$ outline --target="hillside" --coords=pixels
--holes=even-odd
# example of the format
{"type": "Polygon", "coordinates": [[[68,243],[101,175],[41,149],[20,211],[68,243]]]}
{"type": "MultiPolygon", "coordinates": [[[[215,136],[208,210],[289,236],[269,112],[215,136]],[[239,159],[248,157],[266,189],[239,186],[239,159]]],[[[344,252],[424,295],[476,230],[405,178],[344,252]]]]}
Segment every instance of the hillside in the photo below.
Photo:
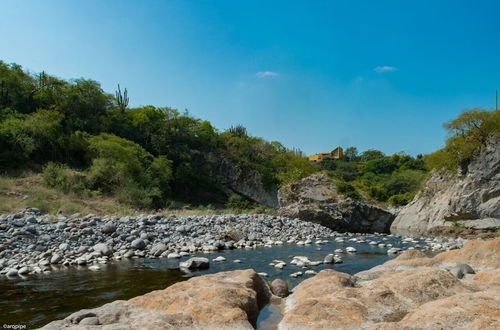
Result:
{"type": "Polygon", "coordinates": [[[35,180],[36,184],[43,183],[47,187],[82,198],[112,199],[131,208],[158,209],[187,205],[204,205],[249,207],[252,202],[272,206],[276,204],[275,192],[281,184],[298,179],[319,170],[299,152],[287,149],[280,142],[269,142],[249,134],[243,126],[236,126],[224,131],[218,130],[208,121],[192,117],[187,111],[183,113],[171,108],[154,106],[128,107],[128,91],[119,89],[114,95],[104,92],[98,82],[86,79],[63,80],[45,73],[33,74],[23,70],[21,66],[0,62],[0,171],[4,176],[21,178],[33,173],[42,173],[43,180],[35,180]]]}
{"type": "Polygon", "coordinates": [[[0,172],[4,186],[11,187],[0,194],[7,211],[16,205],[23,206],[30,201],[43,204],[42,198],[35,198],[36,194],[55,196],[54,200],[67,201],[67,205],[48,203],[45,208],[51,211],[71,212],[82,200],[96,205],[88,210],[99,210],[102,202],[106,206],[102,210],[143,210],[176,209],[194,207],[250,209],[258,205],[274,208],[278,206],[278,189],[322,170],[333,178],[338,193],[383,207],[407,205],[420,190],[430,170],[454,173],[468,164],[484,145],[487,138],[499,130],[498,113],[473,109],[444,125],[451,132],[446,147],[429,155],[413,157],[402,152],[391,155],[372,149],[360,152],[354,147],[348,147],[341,159],[313,165],[300,151],[288,149],[277,141],[270,142],[250,134],[240,124],[225,130],[218,130],[209,122],[171,108],[153,106],[129,107],[128,91],[118,88],[114,95],[104,92],[99,83],[88,79],[63,80],[45,73],[34,74],[23,70],[21,66],[0,62],[0,172]],[[20,201],[13,188],[20,182],[30,182],[36,193],[28,194],[31,198],[20,201]]]}

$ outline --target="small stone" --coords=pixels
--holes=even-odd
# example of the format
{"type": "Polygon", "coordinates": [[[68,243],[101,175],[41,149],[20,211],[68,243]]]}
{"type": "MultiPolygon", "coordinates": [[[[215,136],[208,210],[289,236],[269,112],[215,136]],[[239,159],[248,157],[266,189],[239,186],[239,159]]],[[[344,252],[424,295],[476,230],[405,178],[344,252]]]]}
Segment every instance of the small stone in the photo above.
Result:
{"type": "Polygon", "coordinates": [[[209,260],[208,258],[198,257],[195,257],[191,258],[186,261],[182,262],[179,264],[179,268],[184,269],[192,270],[195,269],[205,269],[209,268],[209,260]]]}
{"type": "Polygon", "coordinates": [[[145,248],[146,246],[146,244],[143,239],[139,238],[132,241],[131,246],[131,247],[135,249],[139,249],[141,250],[145,248]]]}
{"type": "Polygon", "coordinates": [[[334,262],[334,254],[329,254],[326,256],[325,257],[323,261],[324,264],[333,264],[334,262]]]}
{"type": "Polygon", "coordinates": [[[284,297],[288,296],[289,292],[288,286],[286,282],[281,279],[276,279],[271,282],[271,284],[270,289],[274,295],[284,298],[284,297]]]}
{"type": "Polygon", "coordinates": [[[76,264],[79,265],[86,265],[87,261],[86,259],[82,258],[77,258],[75,261],[76,264]]]}
{"type": "Polygon", "coordinates": [[[168,249],[167,245],[166,245],[163,243],[158,243],[154,245],[153,246],[151,249],[151,254],[155,256],[159,256],[168,249]]]}
{"type": "Polygon", "coordinates": [[[173,252],[175,253],[169,253],[167,256],[167,258],[171,259],[180,258],[181,256],[177,253],[173,252]]]}
{"type": "Polygon", "coordinates": [[[475,274],[475,272],[470,265],[466,264],[457,264],[449,270],[451,274],[452,274],[458,278],[458,279],[462,279],[466,274],[475,274]]]}
{"type": "Polygon", "coordinates": [[[107,244],[101,243],[99,243],[95,245],[94,244],[93,249],[94,251],[99,253],[104,256],[108,256],[112,254],[113,252],[113,251],[107,244]]]}
{"type": "Polygon", "coordinates": [[[104,226],[101,227],[101,232],[104,233],[108,234],[113,233],[115,232],[117,228],[115,224],[114,223],[110,221],[111,222],[107,222],[104,226]]]}
{"type": "Polygon", "coordinates": [[[226,260],[226,258],[222,256],[219,256],[215,258],[212,260],[216,262],[221,262],[226,260]]]}
{"type": "Polygon", "coordinates": [[[287,265],[284,263],[277,263],[277,264],[273,266],[278,269],[282,269],[287,265]]]}
{"type": "Polygon", "coordinates": [[[9,277],[14,277],[18,275],[18,270],[16,269],[9,269],[6,275],[9,277]]]}
{"type": "Polygon", "coordinates": [[[68,250],[69,248],[69,244],[67,243],[61,243],[59,246],[59,250],[64,251],[68,250]]]}
{"type": "Polygon", "coordinates": [[[62,258],[63,257],[58,254],[54,254],[51,258],[50,263],[52,264],[56,264],[60,262],[61,262],[62,258]]]}
{"type": "Polygon", "coordinates": [[[135,252],[131,250],[127,251],[124,255],[125,258],[132,258],[135,254],[135,252]]]}
{"type": "Polygon", "coordinates": [[[97,317],[85,317],[87,318],[83,318],[79,323],[79,325],[85,325],[90,326],[95,325],[99,325],[99,321],[97,317]]]}
{"type": "Polygon", "coordinates": [[[19,268],[18,274],[21,275],[25,275],[29,273],[30,269],[28,266],[26,266],[22,267],[20,270],[19,268]]]}

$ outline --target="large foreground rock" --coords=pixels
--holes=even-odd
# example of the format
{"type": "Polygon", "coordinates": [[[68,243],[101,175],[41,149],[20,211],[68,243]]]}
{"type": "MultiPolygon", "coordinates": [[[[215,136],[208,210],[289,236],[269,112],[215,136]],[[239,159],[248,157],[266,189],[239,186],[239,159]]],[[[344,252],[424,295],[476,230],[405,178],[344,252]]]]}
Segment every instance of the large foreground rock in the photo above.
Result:
{"type": "Polygon", "coordinates": [[[256,322],[259,310],[269,299],[271,294],[267,285],[253,270],[237,270],[192,278],[188,281],[177,283],[164,290],[159,290],[125,301],[116,301],[95,309],[78,311],[63,320],[51,322],[41,329],[60,329],[67,328],[82,329],[88,325],[93,325],[95,329],[101,328],[112,329],[252,329],[256,322]]]}
{"type": "Polygon", "coordinates": [[[452,329],[498,329],[500,325],[500,239],[487,242],[468,242],[463,249],[441,253],[433,258],[429,258],[419,251],[406,251],[397,258],[382,265],[353,276],[331,270],[324,270],[314,277],[301,283],[287,299],[283,319],[279,325],[279,329],[452,329]],[[456,263],[467,263],[476,269],[477,273],[460,279],[447,270],[456,263]]]}
{"type": "Polygon", "coordinates": [[[438,229],[445,227],[467,228],[481,230],[495,230],[500,228],[500,138],[490,140],[486,147],[466,166],[460,169],[456,175],[434,173],[426,182],[423,190],[415,197],[413,201],[401,210],[391,226],[391,232],[406,235],[411,234],[418,235],[433,232],[439,233],[438,229]]]}
{"type": "Polygon", "coordinates": [[[361,232],[388,232],[394,218],[393,214],[379,207],[367,204],[362,201],[349,198],[338,192],[332,179],[327,175],[323,173],[317,173],[282,188],[278,191],[278,197],[280,205],[280,213],[289,217],[298,218],[303,220],[315,222],[338,231],[361,232]]]}

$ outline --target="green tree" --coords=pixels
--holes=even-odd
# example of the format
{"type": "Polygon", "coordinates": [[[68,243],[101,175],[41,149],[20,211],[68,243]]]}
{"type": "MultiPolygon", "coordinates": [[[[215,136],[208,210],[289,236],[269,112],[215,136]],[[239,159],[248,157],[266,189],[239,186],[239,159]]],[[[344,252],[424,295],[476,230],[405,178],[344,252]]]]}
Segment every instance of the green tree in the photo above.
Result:
{"type": "Polygon", "coordinates": [[[75,83],[66,85],[63,92],[64,96],[56,106],[56,109],[65,115],[64,125],[65,131],[69,133],[77,131],[85,131],[91,133],[99,133],[101,129],[101,121],[106,112],[111,107],[112,96],[103,92],[99,83],[92,80],[78,79],[73,82],[75,83]]]}
{"type": "Polygon", "coordinates": [[[91,138],[89,148],[93,158],[91,167],[89,171],[89,182],[93,188],[111,194],[116,194],[124,201],[135,204],[140,207],[161,207],[170,191],[169,187],[171,175],[170,161],[163,157],[155,158],[149,153],[136,143],[108,134],[101,134],[91,138]]]}
{"type": "Polygon", "coordinates": [[[355,162],[359,160],[359,153],[357,148],[355,147],[349,147],[345,149],[344,153],[344,157],[346,161],[351,162],[355,162]]]}
{"type": "Polygon", "coordinates": [[[367,162],[368,161],[386,157],[384,156],[386,155],[382,152],[378,150],[372,149],[364,151],[359,157],[359,160],[363,162],[367,162]]]}
{"type": "Polygon", "coordinates": [[[445,147],[423,158],[430,169],[443,169],[453,173],[460,167],[465,168],[468,163],[486,144],[489,138],[495,136],[500,138],[500,111],[489,111],[476,109],[472,109],[464,112],[455,119],[448,122],[444,126],[448,131],[450,135],[447,140],[445,147]]]}

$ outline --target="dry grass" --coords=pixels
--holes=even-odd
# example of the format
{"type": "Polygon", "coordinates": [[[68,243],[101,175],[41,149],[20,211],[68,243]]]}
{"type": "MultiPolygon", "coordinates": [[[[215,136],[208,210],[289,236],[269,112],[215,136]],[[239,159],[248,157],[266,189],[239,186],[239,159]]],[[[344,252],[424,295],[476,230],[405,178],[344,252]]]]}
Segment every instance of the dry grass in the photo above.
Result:
{"type": "Polygon", "coordinates": [[[126,214],[130,215],[140,213],[129,206],[107,197],[100,197],[84,198],[71,194],[67,194],[43,185],[43,181],[41,173],[18,178],[0,177],[0,213],[8,213],[15,212],[30,207],[36,207],[45,213],[70,215],[75,213],[90,214],[88,213],[101,214],[108,214],[117,215],[126,214]]]}
{"type": "Polygon", "coordinates": [[[11,177],[0,176],[0,213],[14,213],[29,207],[35,207],[40,209],[43,213],[69,215],[80,213],[84,215],[91,213],[101,215],[114,215],[118,216],[146,214],[151,213],[162,214],[166,216],[204,216],[228,214],[242,213],[251,214],[260,213],[275,214],[272,210],[262,208],[247,210],[220,209],[208,207],[169,209],[160,210],[156,211],[152,210],[138,210],[111,197],[103,196],[84,197],[69,193],[64,193],[55,189],[47,187],[43,183],[43,179],[41,174],[29,174],[22,177],[11,178],[11,177]]]}

